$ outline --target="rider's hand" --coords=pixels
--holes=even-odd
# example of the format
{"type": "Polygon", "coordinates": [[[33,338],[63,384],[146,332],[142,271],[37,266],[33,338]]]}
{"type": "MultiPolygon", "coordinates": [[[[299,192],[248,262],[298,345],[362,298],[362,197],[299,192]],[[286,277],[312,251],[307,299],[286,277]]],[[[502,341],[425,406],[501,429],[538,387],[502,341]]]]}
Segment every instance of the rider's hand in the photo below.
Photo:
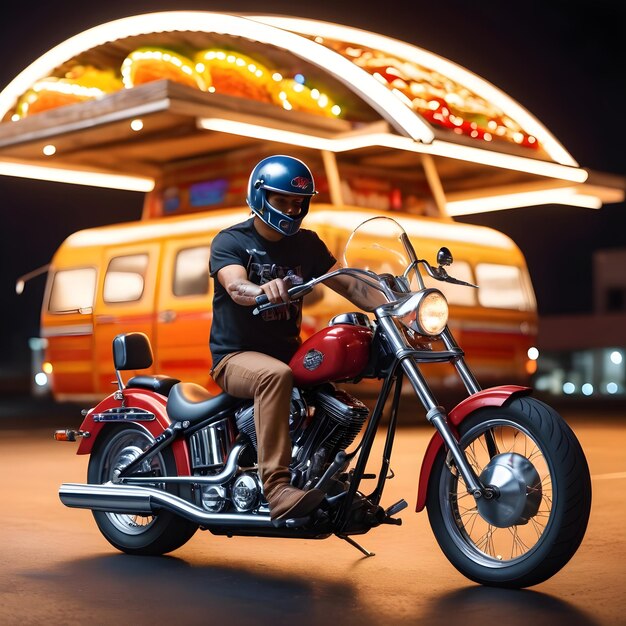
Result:
{"type": "Polygon", "coordinates": [[[279,304],[282,302],[289,302],[289,295],[287,291],[289,285],[281,278],[277,278],[259,286],[260,288],[266,295],[270,303],[275,304],[279,304]]]}

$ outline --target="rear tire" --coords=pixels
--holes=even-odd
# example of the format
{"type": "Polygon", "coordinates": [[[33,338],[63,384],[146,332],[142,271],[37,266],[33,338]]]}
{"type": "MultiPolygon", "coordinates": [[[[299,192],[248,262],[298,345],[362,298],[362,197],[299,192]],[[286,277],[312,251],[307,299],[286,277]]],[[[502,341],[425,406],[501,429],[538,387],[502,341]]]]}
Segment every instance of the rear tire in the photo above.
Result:
{"type": "MultiPolygon", "coordinates": [[[[136,555],[161,555],[172,551],[184,545],[196,532],[198,525],[176,516],[170,512],[163,511],[151,516],[93,511],[93,515],[100,531],[109,542],[120,551],[136,555]]],[[[112,480],[117,469],[127,464],[154,442],[154,437],[144,428],[136,424],[126,424],[111,427],[100,436],[90,459],[88,469],[88,483],[93,484],[102,484],[112,480]]],[[[141,475],[162,476],[177,476],[176,466],[171,448],[166,448],[152,458],[148,466],[140,467],[141,475]]],[[[184,498],[185,493],[180,493],[185,487],[170,486],[167,490],[184,498]]],[[[156,487],[165,488],[162,483],[156,487]]]]}
{"type": "Polygon", "coordinates": [[[520,398],[503,407],[488,407],[477,410],[462,422],[459,428],[460,444],[477,475],[492,482],[501,480],[502,491],[491,501],[477,501],[467,493],[462,477],[454,475],[446,465],[447,450],[443,447],[437,456],[430,475],[427,502],[430,523],[439,545],[450,562],[469,579],[485,585],[513,588],[527,587],[545,581],[561,569],[572,557],[581,543],[587,526],[591,503],[591,482],[587,463],[579,442],[561,416],[548,406],[533,398],[520,398]]]}

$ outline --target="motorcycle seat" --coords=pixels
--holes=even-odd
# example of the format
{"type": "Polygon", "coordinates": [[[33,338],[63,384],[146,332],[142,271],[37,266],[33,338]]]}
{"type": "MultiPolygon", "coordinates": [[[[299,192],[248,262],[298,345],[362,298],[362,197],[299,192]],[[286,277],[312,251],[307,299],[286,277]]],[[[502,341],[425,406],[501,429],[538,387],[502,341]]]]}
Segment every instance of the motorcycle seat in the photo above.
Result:
{"type": "Polygon", "coordinates": [[[173,421],[187,421],[195,423],[219,414],[243,402],[242,398],[237,398],[224,392],[215,397],[203,387],[194,383],[178,383],[173,386],[169,394],[166,407],[169,418],[173,421]]]}
{"type": "Polygon", "coordinates": [[[139,388],[144,389],[158,393],[167,397],[174,385],[180,383],[180,380],[163,375],[139,375],[129,379],[125,386],[132,388],[139,388]]]}

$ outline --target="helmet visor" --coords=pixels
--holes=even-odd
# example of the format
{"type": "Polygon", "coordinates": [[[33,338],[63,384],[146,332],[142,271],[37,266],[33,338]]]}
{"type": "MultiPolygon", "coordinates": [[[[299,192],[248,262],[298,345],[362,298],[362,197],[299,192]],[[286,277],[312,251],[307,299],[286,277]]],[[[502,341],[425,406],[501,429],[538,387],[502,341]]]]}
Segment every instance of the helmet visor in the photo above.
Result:
{"type": "Polygon", "coordinates": [[[268,205],[275,210],[289,217],[296,218],[303,214],[307,209],[310,197],[302,195],[294,195],[281,193],[270,191],[266,191],[266,200],[268,205]]]}
{"type": "Polygon", "coordinates": [[[273,192],[265,190],[266,195],[264,201],[264,210],[261,217],[265,223],[279,232],[284,235],[290,236],[295,234],[299,229],[302,221],[308,212],[310,200],[310,196],[296,195],[273,192]]]}

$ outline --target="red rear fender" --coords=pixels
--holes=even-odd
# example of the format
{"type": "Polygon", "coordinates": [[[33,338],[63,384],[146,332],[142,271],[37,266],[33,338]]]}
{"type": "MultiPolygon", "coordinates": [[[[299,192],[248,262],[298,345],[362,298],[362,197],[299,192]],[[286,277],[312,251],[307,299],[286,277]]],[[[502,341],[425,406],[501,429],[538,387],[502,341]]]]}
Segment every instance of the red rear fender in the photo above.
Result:
{"type": "MultiPolygon", "coordinates": [[[[155,393],[140,389],[124,389],[125,406],[142,409],[154,414],[155,420],[138,422],[150,432],[155,438],[163,432],[171,423],[166,411],[166,398],[155,393]]],[[[90,454],[102,429],[108,424],[94,420],[94,416],[107,410],[121,407],[120,401],[115,399],[113,393],[88,412],[81,425],[81,430],[89,432],[91,436],[82,438],[76,454],[90,454]]],[[[182,439],[177,439],[171,444],[179,476],[191,475],[187,443],[182,439]]],[[[124,422],[132,422],[131,418],[124,422]]]]}
{"type": "MultiPolygon", "coordinates": [[[[462,423],[465,418],[478,409],[488,406],[501,406],[510,399],[532,393],[532,388],[511,385],[506,385],[486,389],[470,396],[462,401],[448,413],[448,422],[455,431],[457,426],[462,423]]],[[[429,479],[433,464],[438,452],[443,445],[443,440],[437,431],[431,439],[427,447],[420,472],[416,511],[418,512],[424,509],[426,502],[429,479]]]]}

